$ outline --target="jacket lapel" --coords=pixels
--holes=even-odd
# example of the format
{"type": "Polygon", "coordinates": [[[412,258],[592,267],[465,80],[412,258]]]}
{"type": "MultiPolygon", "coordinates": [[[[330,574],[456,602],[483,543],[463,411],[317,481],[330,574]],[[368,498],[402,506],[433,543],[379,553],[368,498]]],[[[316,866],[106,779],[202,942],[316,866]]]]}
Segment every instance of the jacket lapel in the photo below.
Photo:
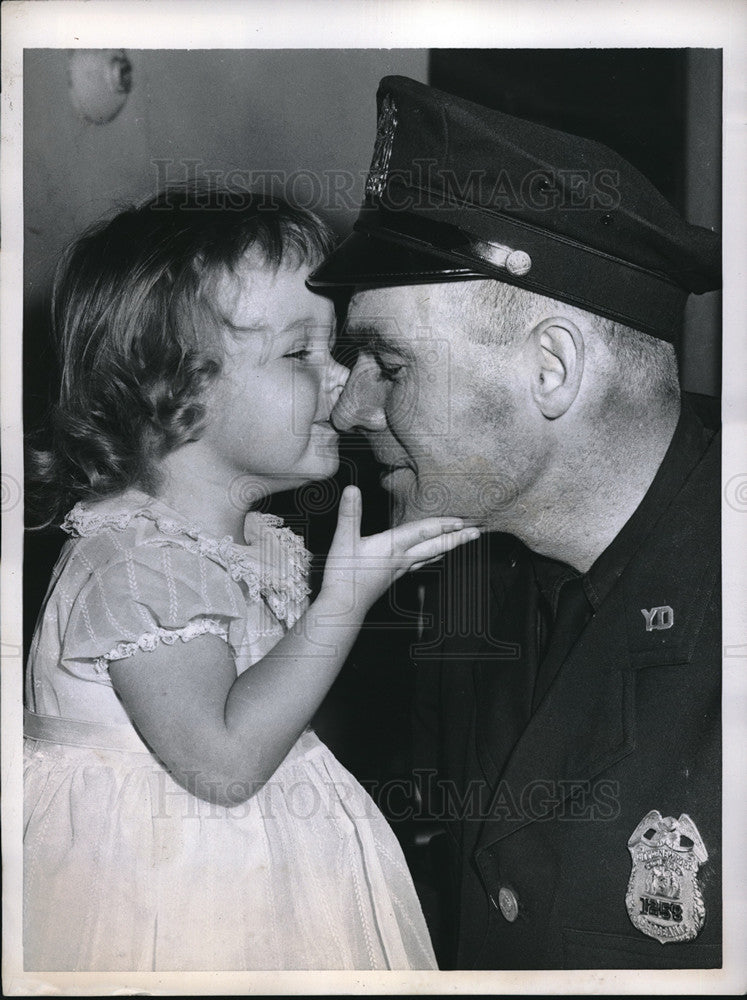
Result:
{"type": "Polygon", "coordinates": [[[635,744],[632,673],[620,659],[621,651],[627,658],[627,646],[621,600],[608,600],[574,648],[518,740],[498,780],[478,844],[478,848],[496,842],[528,824],[547,816],[581,783],[591,781],[604,770],[631,753],[635,744]]]}
{"type": "Polygon", "coordinates": [[[499,550],[492,548],[486,591],[490,606],[478,655],[472,655],[471,669],[475,710],[475,744],[476,754],[484,779],[489,786],[495,785],[500,777],[511,749],[519,738],[528,718],[533,685],[533,678],[530,665],[535,654],[537,613],[533,572],[524,548],[520,546],[507,556],[499,550]]]}

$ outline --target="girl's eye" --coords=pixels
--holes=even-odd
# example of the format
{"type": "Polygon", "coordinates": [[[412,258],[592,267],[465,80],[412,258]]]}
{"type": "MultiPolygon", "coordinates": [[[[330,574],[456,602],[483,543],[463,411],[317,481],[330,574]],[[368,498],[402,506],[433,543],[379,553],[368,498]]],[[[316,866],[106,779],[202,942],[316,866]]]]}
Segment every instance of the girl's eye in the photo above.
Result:
{"type": "Polygon", "coordinates": [[[305,360],[309,357],[311,353],[308,348],[301,348],[286,354],[283,357],[301,360],[305,360]]]}

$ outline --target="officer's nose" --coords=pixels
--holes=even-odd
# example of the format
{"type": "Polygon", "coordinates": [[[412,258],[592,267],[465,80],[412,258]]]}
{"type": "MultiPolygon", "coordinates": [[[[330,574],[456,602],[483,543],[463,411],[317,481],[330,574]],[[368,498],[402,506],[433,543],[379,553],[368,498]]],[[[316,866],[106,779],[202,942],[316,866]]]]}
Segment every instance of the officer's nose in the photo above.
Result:
{"type": "Polygon", "coordinates": [[[356,428],[366,431],[377,431],[386,428],[386,417],[384,407],[386,392],[385,385],[378,377],[378,367],[374,359],[360,356],[357,360],[344,388],[333,410],[330,418],[335,428],[341,431],[348,431],[356,428]]]}
{"type": "Polygon", "coordinates": [[[349,377],[350,371],[347,367],[332,359],[327,370],[326,379],[326,384],[330,399],[330,403],[333,408],[337,404],[349,377]]]}

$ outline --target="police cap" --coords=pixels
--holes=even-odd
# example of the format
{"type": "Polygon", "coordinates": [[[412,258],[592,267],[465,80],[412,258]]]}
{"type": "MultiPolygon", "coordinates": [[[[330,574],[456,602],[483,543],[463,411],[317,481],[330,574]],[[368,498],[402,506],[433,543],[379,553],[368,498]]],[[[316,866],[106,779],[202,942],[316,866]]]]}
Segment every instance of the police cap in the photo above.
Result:
{"type": "Polygon", "coordinates": [[[677,339],[687,295],[720,288],[720,237],[711,230],[687,223],[641,173],[605,145],[489,109],[400,76],[383,78],[377,94],[378,122],[374,153],[365,188],[365,199],[352,233],[309,278],[309,285],[320,290],[342,286],[376,287],[492,277],[566,302],[668,341],[677,339]]]}

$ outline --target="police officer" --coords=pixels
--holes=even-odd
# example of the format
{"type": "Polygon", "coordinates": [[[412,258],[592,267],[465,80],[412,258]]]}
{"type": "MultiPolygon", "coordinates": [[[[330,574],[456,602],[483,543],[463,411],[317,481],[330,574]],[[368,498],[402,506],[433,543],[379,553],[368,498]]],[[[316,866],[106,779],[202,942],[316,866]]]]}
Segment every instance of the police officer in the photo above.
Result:
{"type": "Polygon", "coordinates": [[[417,649],[420,745],[436,747],[419,771],[426,808],[447,827],[454,949],[446,961],[458,968],[714,967],[721,962],[720,829],[720,666],[719,443],[680,396],[675,350],[686,297],[719,287],[719,238],[681,219],[651,184],[616,153],[599,144],[507,116],[395,76],[379,85],[377,142],[356,230],[310,279],[319,291],[353,288],[347,327],[360,346],[357,361],[333,418],[339,428],[361,428],[372,444],[398,520],[436,513],[459,515],[483,527],[480,540],[439,568],[426,611],[431,628],[417,649]]]}

